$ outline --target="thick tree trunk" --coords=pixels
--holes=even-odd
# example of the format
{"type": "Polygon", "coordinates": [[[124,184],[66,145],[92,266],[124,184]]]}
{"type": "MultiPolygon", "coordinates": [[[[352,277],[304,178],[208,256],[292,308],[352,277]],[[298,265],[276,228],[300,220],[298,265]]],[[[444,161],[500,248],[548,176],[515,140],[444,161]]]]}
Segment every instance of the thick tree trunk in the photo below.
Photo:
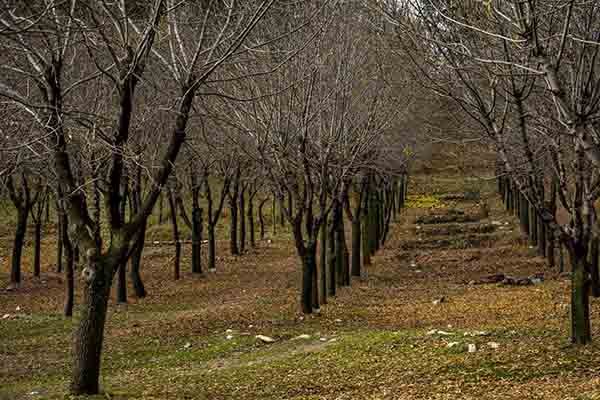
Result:
{"type": "Polygon", "coordinates": [[[600,239],[595,237],[591,239],[590,250],[590,258],[589,262],[591,285],[591,293],[595,298],[600,297],[600,280],[599,267],[600,239]]]}
{"type": "Polygon", "coordinates": [[[238,240],[237,236],[238,216],[238,208],[237,195],[234,194],[230,200],[230,245],[230,251],[232,255],[239,255],[238,240]]]}
{"type": "Polygon", "coordinates": [[[192,219],[191,223],[192,227],[192,273],[197,274],[202,274],[201,256],[202,234],[202,227],[203,223],[202,218],[202,210],[199,208],[194,208],[192,211],[192,219]]]}
{"type": "Polygon", "coordinates": [[[345,224],[343,216],[343,212],[341,209],[340,213],[342,214],[340,217],[341,232],[342,254],[342,269],[341,274],[342,272],[343,286],[350,286],[350,254],[349,252],[345,234],[345,224]]]}
{"type": "Polygon", "coordinates": [[[340,287],[345,285],[344,266],[344,243],[345,243],[343,227],[343,219],[341,205],[336,199],[332,210],[333,214],[333,228],[335,231],[335,258],[336,262],[335,275],[336,285],[340,287]]]}
{"type": "Polygon", "coordinates": [[[378,222],[377,209],[378,208],[376,196],[376,191],[371,191],[369,202],[368,211],[368,223],[369,225],[368,234],[369,250],[371,255],[375,254],[378,246],[377,227],[378,222]]]}
{"type": "Polygon", "coordinates": [[[63,225],[61,215],[62,211],[58,211],[58,206],[57,209],[57,220],[56,224],[57,236],[57,242],[56,265],[56,272],[61,274],[63,267],[63,250],[64,246],[63,241],[63,230],[65,229],[63,225]]]}
{"type": "Polygon", "coordinates": [[[240,254],[244,254],[246,247],[246,218],[245,211],[246,213],[245,200],[245,190],[244,188],[240,191],[239,200],[239,214],[240,236],[240,244],[239,248],[240,254]]]}
{"type": "Polygon", "coordinates": [[[319,248],[320,252],[320,292],[320,304],[327,304],[327,268],[328,270],[327,261],[327,239],[328,233],[327,218],[325,218],[321,227],[320,236],[320,244],[319,248]]]}
{"type": "Polygon", "coordinates": [[[116,287],[117,297],[117,303],[127,303],[127,272],[126,265],[128,265],[124,262],[119,265],[117,273],[117,283],[116,287]]]}
{"type": "Polygon", "coordinates": [[[73,350],[74,364],[72,372],[71,393],[78,395],[87,394],[95,394],[99,392],[99,379],[104,329],[106,318],[108,301],[112,282],[112,272],[117,266],[118,260],[101,259],[96,261],[96,265],[88,265],[83,290],[84,297],[79,325],[74,334],[74,346],[73,350]]]}
{"type": "Polygon", "coordinates": [[[555,242],[554,233],[551,229],[547,229],[547,249],[546,254],[547,252],[547,257],[548,267],[550,268],[554,268],[556,264],[555,257],[555,242]]]}
{"type": "Polygon", "coordinates": [[[265,225],[263,209],[265,204],[266,204],[267,198],[259,203],[259,207],[258,212],[260,228],[260,239],[263,240],[265,239],[265,225]]]}
{"type": "MultiPolygon", "coordinates": [[[[127,303],[127,264],[126,260],[119,265],[117,273],[117,283],[116,287],[117,297],[117,303],[127,303]]],[[[120,220],[123,224],[125,222],[126,214],[127,200],[131,198],[129,194],[129,184],[128,180],[123,183],[124,187],[124,190],[119,203],[119,208],[120,220]]]]}
{"type": "Polygon", "coordinates": [[[361,230],[362,230],[361,234],[362,256],[362,263],[364,266],[371,265],[371,253],[369,239],[369,231],[370,227],[368,215],[368,208],[361,214],[361,230]]]}
{"type": "Polygon", "coordinates": [[[168,195],[170,210],[172,229],[173,238],[175,249],[175,255],[173,269],[173,276],[174,280],[180,279],[180,263],[181,247],[181,243],[178,226],[176,205],[173,192],[172,190],[169,190],[168,195]]]}
{"type": "Polygon", "coordinates": [[[35,227],[34,250],[34,277],[40,277],[41,267],[41,237],[42,223],[41,218],[37,218],[39,219],[35,223],[35,227]]]}
{"type": "Polygon", "coordinates": [[[130,267],[130,277],[134,291],[134,295],[138,298],[142,298],[146,297],[147,293],[141,277],[140,271],[141,267],[142,255],[144,247],[145,241],[146,223],[144,223],[140,229],[134,245],[134,249],[132,255],[130,267]]]}
{"type": "Polygon", "coordinates": [[[329,296],[336,296],[336,267],[337,263],[336,256],[336,225],[335,216],[332,210],[328,232],[328,255],[327,262],[329,273],[328,275],[329,279],[329,296]]]}
{"type": "Polygon", "coordinates": [[[314,309],[320,309],[319,295],[319,291],[318,268],[316,250],[315,246],[314,252],[312,268],[312,275],[311,279],[312,283],[312,288],[311,292],[312,296],[312,304],[314,309]]]}
{"type": "Polygon", "coordinates": [[[248,228],[249,233],[250,237],[250,244],[252,248],[256,247],[255,227],[254,214],[254,196],[250,196],[248,200],[247,212],[248,228]]]}
{"type": "Polygon", "coordinates": [[[306,249],[305,253],[302,257],[302,287],[301,298],[302,312],[305,314],[310,314],[313,310],[313,277],[316,266],[316,245],[312,244],[309,244],[306,249]]]}
{"type": "Polygon", "coordinates": [[[589,299],[589,282],[587,278],[586,267],[586,249],[577,247],[569,249],[572,268],[571,313],[571,341],[576,344],[586,344],[591,342],[589,299]]]}
{"type": "MultiPolygon", "coordinates": [[[[66,291],[63,312],[65,317],[72,317],[73,313],[74,301],[74,250],[66,229],[61,231],[65,254],[65,278],[66,282],[65,289],[66,291]]],[[[66,214],[62,214],[60,218],[63,218],[62,223],[63,226],[67,226],[68,223],[66,214]]]]}
{"type": "Polygon", "coordinates": [[[26,206],[18,210],[17,223],[15,232],[11,264],[11,271],[10,280],[12,285],[18,288],[21,283],[21,270],[22,252],[24,245],[29,211],[26,206]]]}
{"type": "Polygon", "coordinates": [[[160,226],[163,222],[163,210],[164,204],[163,193],[161,192],[159,196],[159,224],[160,226]]]}

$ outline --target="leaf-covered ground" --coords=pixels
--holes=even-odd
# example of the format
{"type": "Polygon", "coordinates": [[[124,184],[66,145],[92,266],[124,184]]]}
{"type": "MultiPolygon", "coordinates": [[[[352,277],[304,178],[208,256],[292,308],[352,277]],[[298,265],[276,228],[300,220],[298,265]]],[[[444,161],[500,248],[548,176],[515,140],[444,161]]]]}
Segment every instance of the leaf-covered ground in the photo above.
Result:
{"type": "MultiPolygon", "coordinates": [[[[600,399],[600,361],[597,345],[575,347],[568,345],[568,281],[546,268],[544,262],[521,237],[514,217],[506,215],[493,192],[494,182],[439,175],[412,178],[410,208],[404,211],[383,249],[373,259],[373,265],[365,269],[363,278],[342,289],[319,313],[303,318],[298,309],[299,268],[288,236],[278,237],[241,257],[220,256],[218,271],[199,278],[186,274],[177,282],[171,281],[171,247],[157,246],[146,249],[143,271],[150,297],[123,305],[111,304],[102,367],[102,382],[105,394],[97,398],[128,399],[533,399],[600,399]],[[417,216],[459,209],[478,220],[481,207],[474,201],[442,200],[444,194],[481,190],[481,199],[491,207],[490,217],[473,222],[427,225],[414,223],[417,216]],[[468,284],[498,271],[517,278],[544,272],[544,282],[530,286],[503,286],[499,284],[468,284]],[[277,339],[270,345],[254,338],[260,333],[277,339]],[[476,352],[468,352],[469,345],[476,345],[476,352]]],[[[35,281],[26,270],[25,286],[17,292],[0,291],[0,399],[68,399],[66,392],[70,369],[70,347],[73,322],[61,317],[62,277],[44,270],[43,280],[35,281]]],[[[593,336],[600,337],[598,300],[592,300],[593,336]]],[[[0,282],[7,282],[8,250],[3,243],[0,282]]],[[[46,269],[52,269],[53,242],[44,246],[46,269]]],[[[220,255],[227,254],[226,242],[221,243],[220,255]]],[[[189,259],[185,257],[182,267],[187,270],[189,259]]]]}

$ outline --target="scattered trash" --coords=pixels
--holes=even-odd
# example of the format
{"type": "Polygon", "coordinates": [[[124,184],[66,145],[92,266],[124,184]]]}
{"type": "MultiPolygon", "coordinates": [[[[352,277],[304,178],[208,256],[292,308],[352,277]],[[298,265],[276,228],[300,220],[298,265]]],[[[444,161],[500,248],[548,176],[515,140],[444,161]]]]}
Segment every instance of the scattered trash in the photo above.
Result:
{"type": "Polygon", "coordinates": [[[4,314],[2,318],[2,319],[6,319],[10,318],[10,314],[4,314]]]}
{"type": "Polygon", "coordinates": [[[433,300],[432,304],[436,305],[439,304],[446,302],[445,296],[443,296],[437,299],[433,300]]]}
{"type": "Polygon", "coordinates": [[[184,349],[188,349],[191,348],[192,344],[190,342],[186,342],[183,347],[184,349]]]}
{"type": "Polygon", "coordinates": [[[474,331],[472,332],[465,332],[464,335],[465,337],[470,336],[472,337],[477,336],[489,336],[490,334],[489,332],[485,331],[474,331]]]}
{"type": "Polygon", "coordinates": [[[261,335],[256,335],[256,338],[260,340],[265,343],[272,343],[276,341],[275,339],[267,336],[261,335]]]}
{"type": "Polygon", "coordinates": [[[468,352],[471,353],[475,353],[477,350],[477,346],[474,344],[468,344],[468,352]]]}
{"type": "Polygon", "coordinates": [[[455,334],[451,332],[441,331],[443,330],[438,330],[434,329],[434,330],[429,331],[428,330],[427,335],[435,335],[448,336],[453,335],[455,334]]]}
{"type": "Polygon", "coordinates": [[[311,336],[307,334],[302,334],[300,335],[295,337],[291,340],[307,340],[311,339],[311,336]]]}
{"type": "Polygon", "coordinates": [[[340,319],[335,319],[336,324],[337,323],[341,323],[343,321],[340,319]]]}
{"type": "Polygon", "coordinates": [[[323,337],[321,338],[320,339],[321,342],[326,342],[327,340],[328,339],[323,337]]]}
{"type": "Polygon", "coordinates": [[[455,347],[456,346],[460,344],[459,342],[452,342],[448,343],[446,347],[449,348],[455,347]]]}
{"type": "Polygon", "coordinates": [[[234,331],[232,329],[228,329],[227,328],[226,333],[231,333],[234,331]]]}
{"type": "Polygon", "coordinates": [[[15,310],[18,312],[19,311],[21,311],[21,307],[19,306],[17,306],[15,310]]]}
{"type": "Polygon", "coordinates": [[[493,349],[498,349],[500,346],[500,344],[496,342],[488,342],[487,345],[493,349]]]}
{"type": "Polygon", "coordinates": [[[233,339],[233,335],[227,335],[226,338],[226,340],[230,340],[233,339]]]}

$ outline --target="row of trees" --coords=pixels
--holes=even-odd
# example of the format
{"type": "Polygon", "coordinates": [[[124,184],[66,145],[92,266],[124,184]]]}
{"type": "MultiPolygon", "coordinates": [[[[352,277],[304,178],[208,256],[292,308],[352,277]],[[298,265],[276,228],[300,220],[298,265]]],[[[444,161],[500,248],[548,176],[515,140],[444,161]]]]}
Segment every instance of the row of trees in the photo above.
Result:
{"type": "Polygon", "coordinates": [[[10,280],[18,287],[25,230],[31,217],[36,225],[37,274],[42,216],[49,220],[51,198],[57,213],[58,265],[66,272],[67,290],[66,314],[72,314],[76,267],[80,271],[83,296],[78,325],[74,338],[71,389],[72,393],[97,393],[105,321],[113,280],[117,275],[117,300],[127,301],[126,265],[137,297],[146,296],[141,273],[143,250],[151,213],[158,212],[161,220],[163,197],[168,201],[175,248],[174,279],[180,278],[181,220],[192,232],[192,273],[202,273],[201,257],[203,225],[208,233],[208,269],[216,269],[216,228],[228,203],[230,211],[230,253],[242,254],[246,245],[245,224],[249,223],[250,243],[254,243],[254,205],[257,198],[261,232],[264,232],[262,207],[271,199],[290,227],[302,268],[301,308],[307,314],[335,294],[336,286],[350,284],[350,275],[360,276],[361,267],[387,238],[391,218],[402,206],[406,191],[406,165],[410,153],[401,151],[413,141],[405,130],[395,129],[404,117],[412,99],[404,87],[407,77],[402,68],[393,68],[399,57],[389,52],[378,28],[385,25],[382,16],[362,4],[326,0],[314,2],[207,0],[195,2],[167,0],[114,2],[73,0],[7,3],[0,11],[0,80],[1,178],[18,215],[10,280]],[[345,239],[344,214],[352,227],[351,255],[345,239]],[[321,248],[319,274],[316,249],[321,248]]]}
{"type": "Polygon", "coordinates": [[[571,320],[571,338],[574,343],[585,344],[591,341],[589,302],[590,288],[598,267],[596,259],[591,264],[588,258],[591,243],[597,243],[598,223],[595,204],[599,196],[600,137],[598,133],[598,119],[600,108],[599,18],[599,5],[595,2],[580,2],[571,0],[462,2],[439,0],[417,1],[407,0],[402,2],[372,2],[372,6],[387,17],[397,32],[395,46],[409,55],[421,72],[418,77],[424,86],[456,102],[471,119],[475,134],[492,144],[501,165],[501,174],[509,179],[503,184],[511,206],[523,207],[522,217],[525,229],[532,229],[539,238],[545,238],[543,231],[549,232],[552,244],[556,238],[567,250],[572,268],[571,320]],[[527,223],[526,203],[531,205],[530,216],[532,223],[527,223]]]}

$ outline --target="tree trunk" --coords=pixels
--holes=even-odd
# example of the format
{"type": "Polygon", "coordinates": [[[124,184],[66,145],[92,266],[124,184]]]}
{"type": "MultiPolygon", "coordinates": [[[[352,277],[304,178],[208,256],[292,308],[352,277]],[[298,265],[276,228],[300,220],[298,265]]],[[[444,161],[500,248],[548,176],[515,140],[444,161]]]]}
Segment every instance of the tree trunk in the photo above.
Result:
{"type": "Polygon", "coordinates": [[[191,223],[192,227],[192,273],[197,274],[202,274],[201,256],[202,234],[203,226],[202,213],[202,209],[195,207],[192,211],[192,219],[191,223]]]}
{"type": "Polygon", "coordinates": [[[377,207],[376,191],[371,191],[370,195],[368,213],[369,235],[368,233],[369,250],[371,255],[374,255],[377,249],[377,240],[378,242],[377,233],[377,225],[378,221],[377,214],[377,207]]]}
{"type": "MultiPolygon", "coordinates": [[[[65,317],[72,317],[73,313],[74,301],[74,250],[66,229],[62,229],[61,233],[65,254],[66,261],[65,266],[66,289],[64,307],[63,311],[65,317]]],[[[68,225],[67,214],[61,214],[62,221],[61,225],[66,226],[68,225]]]]}
{"type": "Polygon", "coordinates": [[[147,293],[141,277],[140,271],[141,267],[142,255],[144,247],[145,241],[146,223],[144,223],[140,229],[134,245],[134,249],[132,255],[130,267],[130,277],[134,291],[134,295],[138,298],[142,298],[146,297],[147,293]]]}
{"type": "Polygon", "coordinates": [[[116,287],[117,297],[117,303],[127,303],[127,275],[126,262],[124,262],[119,265],[117,273],[117,283],[116,287]]]}
{"type": "Polygon", "coordinates": [[[263,209],[267,199],[265,199],[259,203],[258,214],[259,218],[260,230],[260,239],[263,240],[265,239],[265,225],[263,209]]]}
{"type": "Polygon", "coordinates": [[[327,268],[328,270],[327,261],[327,237],[328,235],[327,218],[325,218],[321,227],[320,238],[320,291],[320,304],[327,304],[327,268]]]}
{"type": "Polygon", "coordinates": [[[239,255],[238,241],[237,236],[237,229],[238,223],[237,219],[238,215],[238,207],[237,196],[235,193],[230,200],[230,212],[231,216],[230,223],[230,251],[232,255],[239,255]]]}
{"type": "Polygon", "coordinates": [[[56,224],[57,236],[57,242],[56,265],[56,272],[61,274],[63,267],[62,269],[63,259],[63,249],[64,245],[63,240],[63,233],[62,233],[64,229],[61,216],[62,212],[58,209],[57,205],[57,220],[56,224]]]}
{"type": "Polygon", "coordinates": [[[18,289],[21,283],[21,266],[22,252],[24,245],[29,211],[27,207],[24,207],[18,210],[17,223],[15,233],[11,264],[11,284],[18,289]]]}
{"type": "Polygon", "coordinates": [[[590,266],[591,291],[592,295],[597,298],[600,297],[600,279],[599,268],[600,238],[591,238],[589,268],[590,266]]]}
{"type": "Polygon", "coordinates": [[[571,341],[576,344],[586,344],[591,342],[590,317],[589,308],[589,282],[586,275],[586,253],[584,246],[574,246],[574,248],[570,248],[569,251],[572,267],[571,313],[571,341]]]}
{"type": "Polygon", "coordinates": [[[345,285],[344,268],[344,247],[345,239],[344,241],[343,220],[342,211],[340,202],[336,200],[332,210],[334,218],[333,221],[333,228],[335,231],[335,249],[336,271],[335,270],[336,285],[340,287],[345,285]]]}
{"type": "Polygon", "coordinates": [[[316,256],[316,244],[315,246],[312,267],[312,275],[311,280],[312,284],[312,288],[311,292],[312,296],[312,304],[314,309],[320,309],[319,294],[319,287],[318,272],[318,268],[316,256]]]}
{"type": "Polygon", "coordinates": [[[256,247],[255,227],[254,214],[254,196],[250,196],[248,200],[247,212],[248,228],[249,233],[250,237],[250,244],[252,248],[256,247]]]}
{"type": "Polygon", "coordinates": [[[164,204],[163,195],[162,191],[159,196],[159,224],[160,226],[163,222],[163,210],[164,204]]]}
{"type": "Polygon", "coordinates": [[[546,252],[547,254],[548,266],[550,268],[554,268],[556,263],[555,258],[555,243],[554,232],[550,229],[546,229],[548,235],[547,242],[547,247],[548,247],[546,252]]]}
{"type": "Polygon", "coordinates": [[[336,223],[334,213],[332,209],[331,221],[329,225],[328,236],[328,257],[327,262],[329,273],[329,296],[336,296],[336,267],[337,263],[336,258],[336,223]]]}
{"type": "Polygon", "coordinates": [[[350,286],[350,255],[347,244],[345,234],[345,224],[343,215],[343,211],[341,209],[340,213],[342,214],[340,217],[342,248],[342,277],[344,286],[350,286]]]}
{"type": "Polygon", "coordinates": [[[239,214],[240,236],[240,246],[239,248],[240,254],[244,254],[246,247],[246,215],[245,194],[245,190],[244,188],[240,191],[239,200],[239,214]]]}
{"type": "Polygon", "coordinates": [[[72,393],[77,395],[88,394],[97,394],[99,390],[99,379],[104,328],[106,320],[107,308],[112,280],[112,272],[119,261],[103,258],[96,261],[95,265],[91,265],[87,267],[89,271],[86,275],[83,290],[84,295],[79,325],[74,334],[74,346],[73,350],[74,362],[72,379],[70,388],[72,393]]]}
{"type": "Polygon", "coordinates": [[[311,243],[307,247],[305,252],[302,256],[302,285],[301,298],[302,312],[305,314],[310,314],[313,310],[313,280],[314,270],[316,267],[316,245],[311,243]]]}
{"type": "Polygon", "coordinates": [[[366,265],[371,265],[371,253],[369,239],[369,230],[370,228],[368,212],[368,203],[365,209],[361,215],[361,227],[362,231],[361,234],[362,256],[362,261],[363,265],[368,266],[366,265]]]}
{"type": "Polygon", "coordinates": [[[35,223],[35,228],[34,251],[34,277],[40,277],[41,267],[41,238],[42,222],[38,215],[38,219],[35,223]]]}

